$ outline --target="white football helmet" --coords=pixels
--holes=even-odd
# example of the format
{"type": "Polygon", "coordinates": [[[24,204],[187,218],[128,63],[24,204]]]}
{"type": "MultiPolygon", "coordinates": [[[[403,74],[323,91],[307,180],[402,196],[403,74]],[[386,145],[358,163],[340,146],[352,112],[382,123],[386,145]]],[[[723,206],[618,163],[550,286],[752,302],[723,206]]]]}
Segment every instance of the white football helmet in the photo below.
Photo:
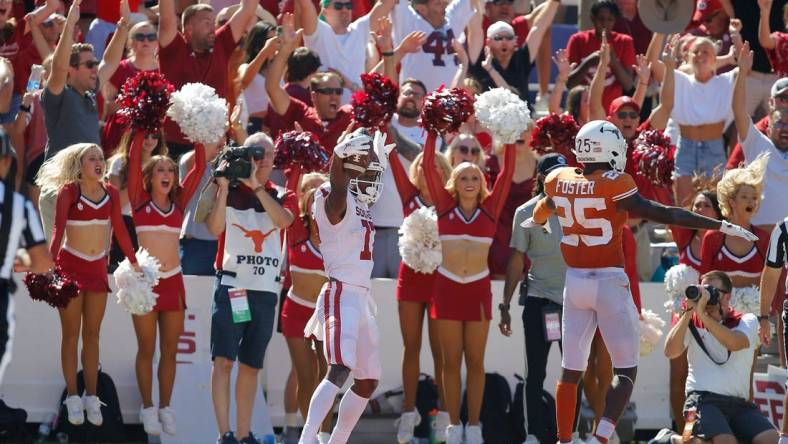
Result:
{"type": "MultiPolygon", "coordinates": [[[[382,176],[388,165],[388,155],[393,148],[394,144],[385,145],[385,137],[381,132],[376,131],[372,145],[373,150],[368,150],[366,153],[370,158],[366,171],[362,176],[356,178],[352,178],[349,183],[349,190],[356,200],[367,205],[371,205],[375,203],[381,195],[383,187],[383,183],[382,176]]],[[[357,130],[354,134],[367,138],[366,131],[357,130]]]]}
{"type": "Polygon", "coordinates": [[[627,143],[625,138],[616,126],[608,121],[600,120],[587,122],[576,135],[574,153],[577,161],[584,164],[589,163],[607,163],[616,171],[623,172],[626,165],[626,157],[627,143]]]}

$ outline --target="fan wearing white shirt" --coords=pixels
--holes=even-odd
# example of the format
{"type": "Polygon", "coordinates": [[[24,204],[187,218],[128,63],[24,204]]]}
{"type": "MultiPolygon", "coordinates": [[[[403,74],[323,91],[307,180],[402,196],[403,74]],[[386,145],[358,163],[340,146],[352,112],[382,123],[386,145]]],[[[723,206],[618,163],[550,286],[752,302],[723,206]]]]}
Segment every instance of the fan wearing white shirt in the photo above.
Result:
{"type": "Polygon", "coordinates": [[[428,93],[443,85],[450,86],[458,67],[458,63],[452,43],[454,39],[464,40],[464,30],[474,13],[474,9],[481,10],[478,0],[453,0],[447,4],[447,0],[399,0],[391,15],[394,26],[394,44],[399,45],[412,31],[420,31],[426,33],[426,40],[419,51],[408,54],[402,59],[400,81],[410,78],[418,79],[425,83],[428,93]]]}
{"type": "Polygon", "coordinates": [[[301,26],[303,30],[305,46],[315,51],[320,57],[324,69],[338,71],[345,78],[345,82],[352,92],[360,88],[360,75],[365,72],[367,51],[366,46],[370,39],[370,23],[377,24],[379,19],[388,15],[394,6],[394,0],[379,0],[368,14],[352,22],[353,1],[349,0],[321,0],[322,9],[319,17],[312,0],[298,0],[301,11],[301,26]]]}

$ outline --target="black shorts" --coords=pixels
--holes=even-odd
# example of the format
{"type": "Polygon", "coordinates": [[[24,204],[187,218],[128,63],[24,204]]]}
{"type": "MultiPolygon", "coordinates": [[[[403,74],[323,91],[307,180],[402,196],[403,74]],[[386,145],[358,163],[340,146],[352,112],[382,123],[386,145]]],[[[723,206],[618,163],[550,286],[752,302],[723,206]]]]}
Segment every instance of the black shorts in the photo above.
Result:
{"type": "Polygon", "coordinates": [[[693,407],[697,409],[698,418],[693,429],[693,435],[707,441],[711,441],[715,436],[727,434],[735,436],[741,442],[752,442],[753,438],[765,431],[776,430],[770,422],[761,412],[758,406],[744,399],[735,397],[716,394],[708,392],[692,392],[687,395],[684,407],[684,412],[693,407]]]}

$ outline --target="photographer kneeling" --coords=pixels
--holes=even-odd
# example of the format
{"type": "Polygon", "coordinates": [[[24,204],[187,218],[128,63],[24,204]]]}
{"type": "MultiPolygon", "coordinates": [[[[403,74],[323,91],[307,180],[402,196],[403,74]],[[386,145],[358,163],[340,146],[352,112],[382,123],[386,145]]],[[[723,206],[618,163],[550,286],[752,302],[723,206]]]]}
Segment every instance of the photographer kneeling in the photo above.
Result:
{"type": "Polygon", "coordinates": [[[227,148],[219,155],[214,173],[215,187],[208,186],[201,196],[195,219],[199,222],[206,212],[205,207],[212,206],[205,220],[208,229],[219,238],[215,267],[217,276],[214,286],[211,326],[211,350],[213,365],[211,379],[212,397],[220,435],[219,444],[254,444],[258,442],[249,430],[255,397],[257,393],[257,379],[268,343],[272,335],[280,286],[279,277],[282,260],[280,231],[286,229],[294,220],[294,214],[298,214],[298,205],[294,193],[272,183],[268,178],[273,167],[274,147],[270,138],[261,132],[246,138],[245,147],[227,148]],[[240,362],[235,390],[237,410],[237,439],[231,429],[229,422],[230,400],[230,377],[235,360],[240,362]]]}
{"type": "MultiPolygon", "coordinates": [[[[684,408],[686,422],[684,442],[689,442],[690,436],[695,444],[703,442],[734,444],[738,441],[756,444],[777,444],[778,432],[756,405],[748,401],[750,394],[750,374],[754,353],[758,344],[758,322],[755,314],[740,314],[730,307],[732,284],[728,275],[720,271],[712,271],[702,276],[701,285],[687,288],[687,307],[683,312],[679,321],[668,333],[664,349],[665,355],[671,359],[679,356],[686,348],[689,367],[685,390],[687,396],[684,408]]],[[[651,443],[682,444],[682,436],[674,434],[670,429],[663,429],[651,443]]]]}

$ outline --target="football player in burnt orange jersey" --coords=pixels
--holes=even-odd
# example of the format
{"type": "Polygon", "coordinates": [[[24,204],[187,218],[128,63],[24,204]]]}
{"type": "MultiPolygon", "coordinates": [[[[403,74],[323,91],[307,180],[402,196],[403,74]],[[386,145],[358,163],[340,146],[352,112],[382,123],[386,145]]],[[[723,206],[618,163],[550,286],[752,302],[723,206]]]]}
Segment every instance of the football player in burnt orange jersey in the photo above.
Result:
{"type": "Polygon", "coordinates": [[[556,411],[559,441],[563,443],[571,442],[576,400],[576,387],[586,367],[591,342],[598,326],[611,357],[614,369],[613,383],[607,393],[604,414],[589,442],[606,444],[615,429],[616,422],[628,403],[635,382],[639,353],[639,317],[631,297],[628,279],[625,273],[622,243],[622,229],[630,215],[662,223],[698,229],[715,230],[752,240],[758,239],[752,233],[736,225],[702,216],[681,208],[665,206],[641,197],[632,177],[624,173],[627,144],[619,130],[610,122],[598,120],[586,123],[577,134],[574,151],[578,162],[583,163],[583,168],[559,168],[550,173],[545,180],[546,196],[537,204],[533,218],[525,221],[522,226],[543,225],[554,211],[558,216],[563,232],[561,250],[568,267],[564,292],[564,306],[562,324],[562,373],[556,389],[556,411]]]}

